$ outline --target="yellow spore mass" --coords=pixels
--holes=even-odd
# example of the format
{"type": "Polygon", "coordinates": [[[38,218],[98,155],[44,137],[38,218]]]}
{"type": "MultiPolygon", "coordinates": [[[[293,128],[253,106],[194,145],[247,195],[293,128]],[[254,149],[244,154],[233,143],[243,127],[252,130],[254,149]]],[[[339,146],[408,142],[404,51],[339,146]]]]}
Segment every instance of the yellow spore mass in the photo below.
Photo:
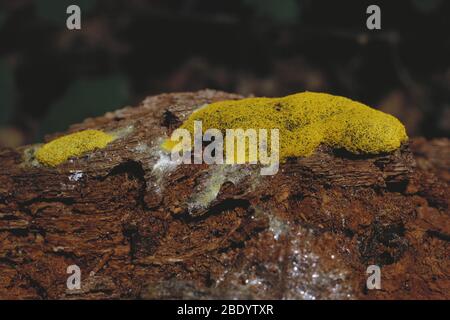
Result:
{"type": "MultiPolygon", "coordinates": [[[[248,98],[239,100],[221,101],[210,104],[197,110],[180,127],[186,129],[193,135],[194,129],[194,121],[202,121],[202,128],[203,132],[210,128],[215,128],[220,130],[241,128],[246,129],[279,129],[280,147],[280,161],[289,157],[310,156],[321,143],[336,148],[343,148],[355,154],[375,154],[392,151],[400,147],[401,143],[408,139],[405,128],[401,122],[393,116],[347,98],[323,93],[304,92],[279,98],[248,98]]],[[[163,144],[163,148],[171,150],[174,144],[169,140],[163,144]]]]}
{"type": "Polygon", "coordinates": [[[71,157],[78,157],[85,153],[98,148],[103,148],[115,138],[113,136],[98,130],[84,130],[58,138],[44,145],[37,151],[35,155],[38,161],[49,166],[56,166],[66,161],[71,157]]]}

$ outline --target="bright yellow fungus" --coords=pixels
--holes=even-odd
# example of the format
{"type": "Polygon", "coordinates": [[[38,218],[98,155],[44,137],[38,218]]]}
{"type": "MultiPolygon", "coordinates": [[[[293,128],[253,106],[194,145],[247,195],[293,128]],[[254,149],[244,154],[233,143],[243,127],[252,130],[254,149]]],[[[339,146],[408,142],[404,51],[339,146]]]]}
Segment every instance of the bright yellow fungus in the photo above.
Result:
{"type": "MultiPolygon", "coordinates": [[[[290,157],[310,156],[321,143],[336,148],[343,148],[355,154],[375,154],[392,151],[400,147],[401,143],[408,139],[404,126],[397,118],[347,98],[323,93],[304,92],[279,98],[249,98],[238,100],[216,102],[196,110],[180,127],[186,129],[193,135],[194,129],[194,121],[202,121],[202,128],[203,132],[210,128],[215,128],[220,130],[241,128],[245,129],[279,129],[280,147],[280,160],[290,157]]],[[[170,151],[176,143],[167,139],[162,147],[170,151]]]]}
{"type": "Polygon", "coordinates": [[[50,166],[56,166],[66,161],[71,157],[78,157],[85,153],[98,148],[103,148],[115,138],[113,136],[98,130],[84,130],[58,138],[42,146],[36,153],[36,157],[40,163],[50,166]]]}

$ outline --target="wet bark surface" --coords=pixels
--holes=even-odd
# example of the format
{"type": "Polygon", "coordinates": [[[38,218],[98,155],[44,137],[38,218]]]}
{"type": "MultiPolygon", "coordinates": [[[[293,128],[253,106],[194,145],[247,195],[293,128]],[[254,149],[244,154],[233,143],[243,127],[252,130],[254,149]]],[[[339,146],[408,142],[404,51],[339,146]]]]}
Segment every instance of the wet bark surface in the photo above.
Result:
{"type": "Polygon", "coordinates": [[[0,150],[0,298],[20,299],[191,298],[308,299],[373,299],[450,298],[449,241],[450,237],[448,184],[450,180],[450,140],[413,139],[393,153],[371,156],[356,156],[342,151],[322,147],[311,157],[287,160],[275,176],[262,176],[256,166],[174,165],[159,149],[159,145],[193,110],[213,101],[242,98],[237,95],[208,90],[191,93],[165,94],[147,98],[138,107],[128,107],[72,126],[67,132],[48,137],[49,141],[59,135],[90,128],[114,132],[121,137],[104,148],[68,161],[55,168],[43,167],[33,157],[36,146],[0,150]],[[381,269],[381,290],[367,290],[366,284],[368,265],[378,265],[381,269]],[[67,267],[74,264],[82,270],[80,290],[67,290],[67,267]]]}

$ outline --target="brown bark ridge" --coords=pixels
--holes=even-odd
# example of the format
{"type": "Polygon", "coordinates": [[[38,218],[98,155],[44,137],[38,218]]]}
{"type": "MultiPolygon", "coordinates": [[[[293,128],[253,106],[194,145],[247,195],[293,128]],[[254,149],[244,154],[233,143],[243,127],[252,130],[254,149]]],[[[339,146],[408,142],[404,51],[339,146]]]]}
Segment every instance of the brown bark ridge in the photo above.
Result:
{"type": "Polygon", "coordinates": [[[413,139],[393,153],[371,156],[357,156],[323,147],[310,157],[287,160],[275,176],[261,176],[254,166],[172,165],[158,149],[159,143],[195,109],[213,101],[242,98],[238,95],[209,90],[199,92],[164,94],[147,98],[138,107],[129,107],[71,126],[67,133],[92,128],[119,133],[121,137],[104,148],[70,160],[53,169],[40,165],[32,158],[37,145],[0,150],[0,298],[4,299],[213,298],[286,299],[371,299],[450,298],[449,259],[449,163],[450,143],[448,139],[413,139]],[[381,290],[368,290],[366,269],[370,264],[381,267],[381,290]],[[67,290],[67,268],[72,264],[81,268],[81,290],[67,290]]]}

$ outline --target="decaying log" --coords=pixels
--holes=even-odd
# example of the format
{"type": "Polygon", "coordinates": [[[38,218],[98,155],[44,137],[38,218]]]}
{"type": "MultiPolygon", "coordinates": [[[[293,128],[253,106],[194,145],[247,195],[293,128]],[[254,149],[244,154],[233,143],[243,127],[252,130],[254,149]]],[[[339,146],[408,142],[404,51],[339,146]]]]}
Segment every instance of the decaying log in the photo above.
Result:
{"type": "Polygon", "coordinates": [[[204,298],[367,299],[450,298],[450,267],[448,258],[450,233],[448,202],[450,140],[413,139],[393,153],[374,156],[357,156],[323,147],[311,157],[287,160],[275,176],[261,176],[258,169],[251,166],[171,165],[158,150],[159,143],[195,109],[213,101],[242,98],[237,95],[208,90],[191,93],[165,94],[147,98],[138,107],[129,107],[74,125],[66,132],[47,137],[47,141],[66,133],[92,128],[115,132],[121,136],[105,148],[68,161],[54,168],[43,167],[32,157],[38,145],[0,150],[0,298],[76,299],[107,298],[204,298]],[[382,290],[366,290],[367,267],[373,264],[381,267],[382,290]],[[68,290],[66,285],[68,265],[78,265],[82,272],[81,290],[68,290]]]}

